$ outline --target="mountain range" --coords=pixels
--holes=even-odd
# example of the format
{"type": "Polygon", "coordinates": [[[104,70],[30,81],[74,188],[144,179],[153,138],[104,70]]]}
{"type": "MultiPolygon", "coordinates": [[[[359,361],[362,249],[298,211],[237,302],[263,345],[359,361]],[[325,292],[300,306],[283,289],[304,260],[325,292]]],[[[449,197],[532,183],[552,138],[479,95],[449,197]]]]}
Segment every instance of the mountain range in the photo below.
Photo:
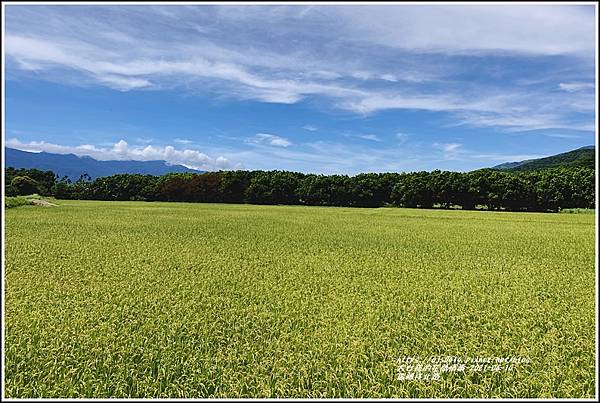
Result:
{"type": "MultiPolygon", "coordinates": [[[[180,165],[171,165],[162,160],[148,161],[123,161],[119,160],[105,161],[100,161],[87,156],[79,156],[72,154],[58,154],[43,152],[35,153],[9,148],[5,148],[6,167],[47,170],[51,170],[61,178],[66,176],[75,181],[82,175],[86,173],[93,179],[99,177],[108,176],[123,173],[149,174],[158,176],[173,172],[186,172],[199,173],[203,172],[180,165]]],[[[549,168],[561,166],[573,167],[580,166],[595,169],[595,146],[591,145],[553,156],[516,162],[509,162],[494,166],[492,169],[507,171],[525,171],[549,168]]]]}
{"type": "Polygon", "coordinates": [[[563,166],[566,167],[587,167],[593,169],[595,168],[595,146],[591,145],[567,152],[543,158],[520,161],[521,162],[508,162],[493,167],[493,169],[508,171],[527,171],[543,169],[563,166]]]}
{"type": "Polygon", "coordinates": [[[124,173],[132,173],[156,175],[157,176],[173,172],[187,172],[200,173],[201,171],[191,169],[181,165],[171,165],[166,162],[161,160],[145,161],[124,161],[118,160],[100,161],[87,156],[78,156],[74,154],[58,154],[43,152],[35,153],[9,148],[5,148],[5,166],[8,167],[45,170],[51,170],[61,178],[65,176],[72,180],[77,180],[82,175],[86,173],[93,179],[99,177],[107,176],[124,173]]]}

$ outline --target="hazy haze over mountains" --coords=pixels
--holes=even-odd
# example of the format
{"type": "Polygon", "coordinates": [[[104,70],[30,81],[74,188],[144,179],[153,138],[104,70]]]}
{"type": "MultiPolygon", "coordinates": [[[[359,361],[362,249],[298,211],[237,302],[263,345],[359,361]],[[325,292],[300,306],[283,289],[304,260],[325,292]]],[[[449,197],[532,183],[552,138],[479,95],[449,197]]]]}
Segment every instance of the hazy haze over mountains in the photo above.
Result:
{"type": "MultiPolygon", "coordinates": [[[[42,170],[50,170],[62,177],[67,176],[72,180],[76,180],[85,173],[94,178],[124,173],[139,174],[162,175],[173,172],[193,172],[197,173],[206,172],[188,168],[182,165],[171,165],[164,161],[146,161],[118,160],[100,161],[88,156],[78,156],[74,154],[58,154],[43,152],[35,153],[9,148],[5,148],[6,167],[23,168],[34,168],[42,170]]],[[[547,157],[514,162],[507,162],[493,167],[493,169],[515,171],[522,171],[555,167],[560,166],[585,166],[593,169],[595,165],[595,146],[591,145],[574,150],[547,157]]]]}
{"type": "Polygon", "coordinates": [[[172,172],[194,172],[199,173],[203,171],[194,170],[181,165],[170,165],[163,161],[99,161],[87,156],[78,156],[74,154],[58,154],[43,152],[38,153],[28,152],[10,148],[5,148],[6,167],[23,168],[34,168],[42,170],[51,170],[60,177],[67,176],[72,180],[76,180],[85,173],[94,178],[113,175],[123,173],[132,173],[156,175],[163,175],[172,172]]]}

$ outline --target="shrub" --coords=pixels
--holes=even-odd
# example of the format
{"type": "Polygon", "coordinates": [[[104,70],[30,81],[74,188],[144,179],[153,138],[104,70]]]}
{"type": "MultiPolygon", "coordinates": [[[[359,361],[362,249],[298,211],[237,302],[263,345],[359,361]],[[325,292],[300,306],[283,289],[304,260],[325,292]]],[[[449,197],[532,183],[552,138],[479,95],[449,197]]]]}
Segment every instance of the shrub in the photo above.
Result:
{"type": "Polygon", "coordinates": [[[28,195],[36,193],[39,193],[39,186],[38,182],[31,178],[27,176],[17,176],[12,179],[10,186],[13,188],[17,195],[28,195]]]}

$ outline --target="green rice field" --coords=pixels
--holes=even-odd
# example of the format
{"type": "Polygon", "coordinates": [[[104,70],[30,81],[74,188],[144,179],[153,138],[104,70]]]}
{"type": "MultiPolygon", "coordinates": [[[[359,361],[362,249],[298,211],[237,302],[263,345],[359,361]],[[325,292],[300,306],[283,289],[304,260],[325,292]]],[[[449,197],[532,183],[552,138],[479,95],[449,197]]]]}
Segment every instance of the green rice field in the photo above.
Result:
{"type": "Polygon", "coordinates": [[[58,201],[59,207],[26,206],[5,210],[5,396],[10,397],[536,397],[595,397],[595,215],[433,210],[386,208],[375,209],[136,202],[58,201]],[[461,357],[462,362],[485,362],[510,357],[520,361],[509,368],[450,370],[433,379],[402,378],[407,359],[428,360],[433,357],[461,357]]]}

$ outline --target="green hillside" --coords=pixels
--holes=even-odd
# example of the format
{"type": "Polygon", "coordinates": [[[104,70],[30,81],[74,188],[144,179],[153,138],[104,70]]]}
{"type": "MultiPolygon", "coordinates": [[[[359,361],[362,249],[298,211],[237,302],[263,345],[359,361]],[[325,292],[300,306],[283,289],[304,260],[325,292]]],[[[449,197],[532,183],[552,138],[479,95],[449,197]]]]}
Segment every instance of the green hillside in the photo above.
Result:
{"type": "Polygon", "coordinates": [[[587,167],[593,169],[595,168],[595,146],[587,146],[575,150],[548,157],[518,162],[510,162],[494,166],[493,169],[508,171],[528,171],[559,167],[587,167]]]}

